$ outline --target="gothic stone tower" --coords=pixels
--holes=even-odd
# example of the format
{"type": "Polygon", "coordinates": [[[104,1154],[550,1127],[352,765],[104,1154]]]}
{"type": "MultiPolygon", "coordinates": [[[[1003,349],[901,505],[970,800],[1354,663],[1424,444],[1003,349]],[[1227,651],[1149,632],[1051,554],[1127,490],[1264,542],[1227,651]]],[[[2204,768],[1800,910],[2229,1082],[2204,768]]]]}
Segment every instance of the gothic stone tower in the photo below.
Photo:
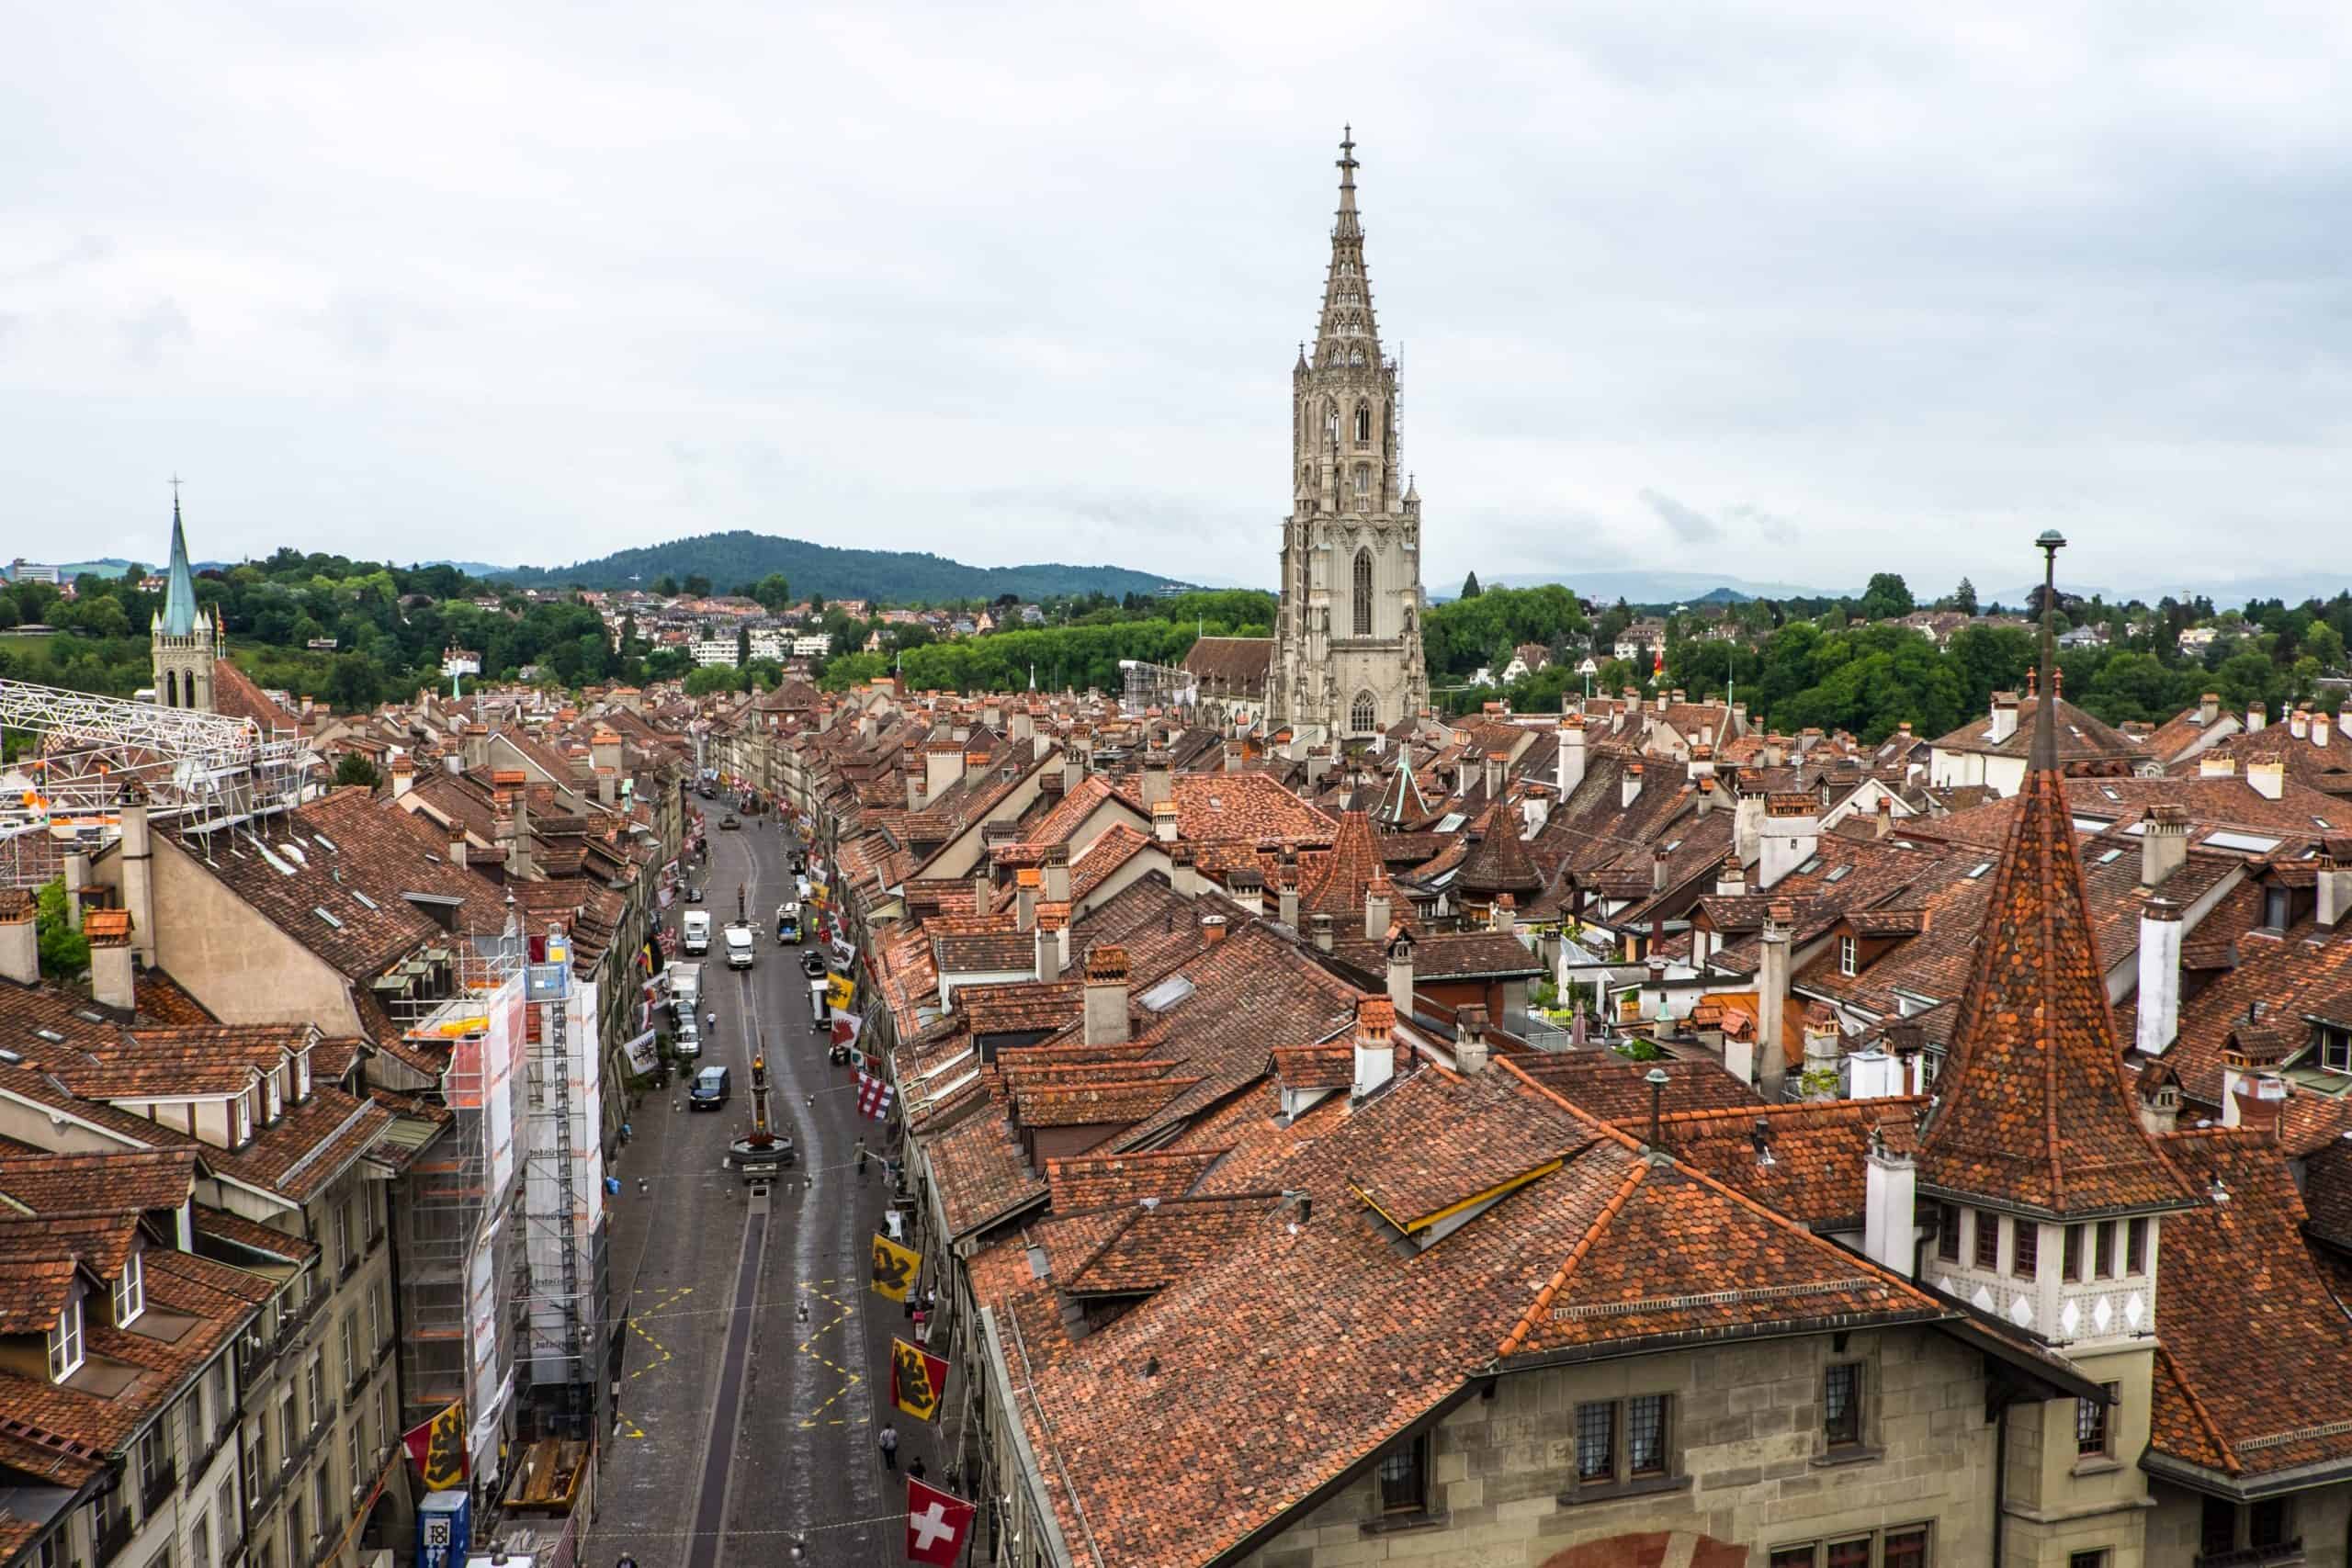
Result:
{"type": "Polygon", "coordinates": [[[220,655],[218,628],[211,615],[197,603],[178,502],[175,495],[165,602],[150,625],[154,701],[163,705],[212,711],[214,660],[220,655]]]}
{"type": "Polygon", "coordinates": [[[1418,712],[1429,700],[1421,639],[1420,506],[1417,491],[1400,479],[1397,365],[1381,355],[1356,206],[1351,132],[1341,142],[1340,200],[1321,314],[1311,358],[1304,350],[1293,372],[1294,504],[1283,533],[1279,609],[1270,694],[1272,717],[1308,738],[1368,736],[1418,712]]]}

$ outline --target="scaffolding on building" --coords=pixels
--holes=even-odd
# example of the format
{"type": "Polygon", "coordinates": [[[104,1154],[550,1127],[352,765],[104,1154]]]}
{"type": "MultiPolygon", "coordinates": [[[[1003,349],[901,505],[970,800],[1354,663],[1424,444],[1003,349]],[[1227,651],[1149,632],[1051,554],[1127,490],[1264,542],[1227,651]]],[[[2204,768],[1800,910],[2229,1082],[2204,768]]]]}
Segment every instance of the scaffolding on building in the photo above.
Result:
{"type": "Polygon", "coordinates": [[[58,875],[68,846],[94,852],[119,837],[120,807],[126,800],[144,799],[152,820],[172,819],[182,831],[203,833],[237,826],[299,803],[304,766],[299,740],[281,733],[266,734],[251,720],[0,679],[0,730],[31,735],[30,755],[0,772],[0,886],[36,886],[58,875]]]}
{"type": "Polygon", "coordinates": [[[1127,717],[1139,717],[1151,708],[1190,707],[1199,700],[1197,676],[1183,668],[1135,660],[1121,660],[1120,664],[1123,679],[1122,712],[1127,717]]]}
{"type": "Polygon", "coordinates": [[[441,1099],[453,1116],[448,1130],[422,1152],[404,1175],[404,1201],[396,1205],[404,1429],[464,1401],[469,1459],[477,1467],[493,1456],[515,1382],[515,1348],[525,1280],[518,1213],[521,1187],[514,1146],[521,1118],[524,1081],[514,1058],[520,1043],[525,942],[513,929],[494,937],[456,936],[450,947],[420,953],[412,963],[447,965],[447,975],[382,999],[404,1039],[424,1051],[448,1050],[441,1099]]]}
{"type": "Polygon", "coordinates": [[[560,924],[533,939],[525,988],[529,1088],[523,1208],[529,1293],[524,1361],[528,1370],[534,1415],[551,1436],[585,1440],[603,1429],[610,1412],[605,1364],[609,1288],[602,1147],[600,1020],[596,983],[573,974],[568,936],[560,924]]]}

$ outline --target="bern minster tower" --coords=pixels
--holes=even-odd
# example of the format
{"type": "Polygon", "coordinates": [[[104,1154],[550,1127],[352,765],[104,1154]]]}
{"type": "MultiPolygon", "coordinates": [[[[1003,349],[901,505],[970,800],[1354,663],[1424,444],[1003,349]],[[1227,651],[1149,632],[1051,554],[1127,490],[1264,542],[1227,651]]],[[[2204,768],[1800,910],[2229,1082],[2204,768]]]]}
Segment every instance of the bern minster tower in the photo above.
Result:
{"type": "Polygon", "coordinates": [[[1400,469],[1396,364],[1381,354],[1357,209],[1351,133],[1341,143],[1340,197],[1321,313],[1311,355],[1303,351],[1293,373],[1294,503],[1283,528],[1279,611],[1270,694],[1272,718],[1308,738],[1364,737],[1414,716],[1429,700],[1420,632],[1419,498],[1400,469]]]}

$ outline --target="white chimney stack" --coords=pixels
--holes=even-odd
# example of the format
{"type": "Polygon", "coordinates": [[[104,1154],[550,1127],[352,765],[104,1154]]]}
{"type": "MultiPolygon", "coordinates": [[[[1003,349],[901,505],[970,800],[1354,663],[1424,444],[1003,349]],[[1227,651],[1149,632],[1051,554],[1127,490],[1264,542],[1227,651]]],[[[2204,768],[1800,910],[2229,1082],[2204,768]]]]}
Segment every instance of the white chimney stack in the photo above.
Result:
{"type": "Polygon", "coordinates": [[[2183,929],[2180,907],[2160,897],[2148,899],[2142,908],[2139,929],[2136,1046],[2144,1055],[2158,1055],[2170,1047],[2177,1034],[2180,991],[2180,955],[2183,929]]]}

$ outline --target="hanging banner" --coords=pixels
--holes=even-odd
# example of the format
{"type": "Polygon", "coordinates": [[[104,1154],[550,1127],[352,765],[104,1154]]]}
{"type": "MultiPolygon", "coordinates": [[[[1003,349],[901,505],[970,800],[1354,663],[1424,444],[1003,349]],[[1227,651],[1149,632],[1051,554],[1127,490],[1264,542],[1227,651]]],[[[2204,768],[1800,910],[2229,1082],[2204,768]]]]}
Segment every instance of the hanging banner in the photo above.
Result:
{"type": "Polygon", "coordinates": [[[832,974],[828,976],[826,984],[827,1003],[830,1008],[840,1009],[847,1007],[854,998],[855,987],[854,979],[849,975],[832,974]]]}
{"type": "Polygon", "coordinates": [[[924,1421],[935,1420],[943,1401],[949,1363],[917,1346],[894,1337],[891,1349],[890,1398],[898,1409],[924,1421]]]}
{"type": "Polygon", "coordinates": [[[650,1029],[624,1043],[622,1048],[633,1074],[651,1073],[657,1065],[654,1046],[655,1033],[650,1029]]]}
{"type": "Polygon", "coordinates": [[[831,1043],[837,1044],[849,1044],[855,1041],[862,1030],[862,1015],[846,1011],[836,1011],[831,1021],[831,1043]]]}
{"type": "Polygon", "coordinates": [[[921,1264],[921,1254],[877,1234],[873,1237],[871,1284],[872,1291],[896,1302],[905,1301],[917,1278],[921,1264]]]}
{"type": "Polygon", "coordinates": [[[425,1491],[447,1490],[463,1484],[466,1475],[465,1424],[462,1400],[452,1402],[443,1412],[405,1434],[402,1439],[412,1461],[416,1464],[425,1491]]]}

